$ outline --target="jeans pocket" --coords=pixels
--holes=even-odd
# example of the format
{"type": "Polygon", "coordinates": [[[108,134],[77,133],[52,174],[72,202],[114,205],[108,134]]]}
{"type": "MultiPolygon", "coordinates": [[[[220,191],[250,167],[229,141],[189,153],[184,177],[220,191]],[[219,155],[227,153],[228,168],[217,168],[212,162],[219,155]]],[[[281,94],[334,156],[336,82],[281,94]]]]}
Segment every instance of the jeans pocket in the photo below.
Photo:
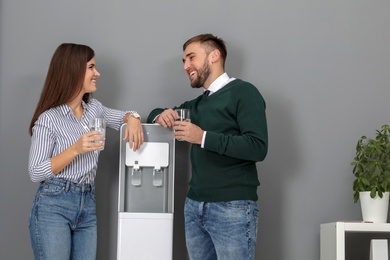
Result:
{"type": "Polygon", "coordinates": [[[39,196],[53,196],[60,195],[64,192],[65,188],[65,187],[57,185],[47,184],[42,184],[42,186],[40,188],[39,196]]]}

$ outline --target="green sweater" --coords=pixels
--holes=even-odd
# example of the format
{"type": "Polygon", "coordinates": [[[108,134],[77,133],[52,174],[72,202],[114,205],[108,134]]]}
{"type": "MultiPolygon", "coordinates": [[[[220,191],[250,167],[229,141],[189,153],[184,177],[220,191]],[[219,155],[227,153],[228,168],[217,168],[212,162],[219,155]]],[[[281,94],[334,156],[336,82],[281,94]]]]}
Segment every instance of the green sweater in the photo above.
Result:
{"type": "MultiPolygon", "coordinates": [[[[260,184],[257,175],[256,162],[261,161],[266,157],[268,146],[268,137],[265,110],[265,103],[263,98],[256,87],[247,82],[237,79],[232,81],[210,96],[202,95],[175,108],[189,108],[192,123],[207,131],[204,148],[199,145],[193,144],[191,148],[192,176],[189,184],[190,188],[188,194],[189,198],[198,201],[211,202],[241,200],[252,200],[257,201],[257,188],[260,184]]],[[[164,109],[158,107],[149,114],[147,122],[151,123],[164,109]]]]}

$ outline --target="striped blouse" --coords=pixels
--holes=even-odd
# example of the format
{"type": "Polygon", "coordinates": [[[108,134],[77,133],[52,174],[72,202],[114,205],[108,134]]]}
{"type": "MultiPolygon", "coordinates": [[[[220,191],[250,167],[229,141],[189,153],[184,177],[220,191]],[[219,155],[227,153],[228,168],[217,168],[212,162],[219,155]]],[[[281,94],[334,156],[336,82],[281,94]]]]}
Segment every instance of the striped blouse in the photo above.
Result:
{"type": "Polygon", "coordinates": [[[88,122],[95,117],[104,117],[107,122],[107,127],[117,130],[119,130],[123,122],[123,117],[129,111],[122,111],[108,108],[103,106],[100,102],[95,99],[91,99],[88,103],[82,102],[84,110],[81,120],[77,119],[74,115],[70,107],[65,104],[47,110],[39,116],[32,129],[32,134],[28,168],[30,177],[33,182],[41,182],[49,179],[60,178],[74,182],[79,184],[84,183],[93,184],[96,175],[99,152],[89,152],[79,155],[57,175],[54,174],[51,167],[51,158],[59,154],[78,141],[81,136],[89,131],[88,122]]]}

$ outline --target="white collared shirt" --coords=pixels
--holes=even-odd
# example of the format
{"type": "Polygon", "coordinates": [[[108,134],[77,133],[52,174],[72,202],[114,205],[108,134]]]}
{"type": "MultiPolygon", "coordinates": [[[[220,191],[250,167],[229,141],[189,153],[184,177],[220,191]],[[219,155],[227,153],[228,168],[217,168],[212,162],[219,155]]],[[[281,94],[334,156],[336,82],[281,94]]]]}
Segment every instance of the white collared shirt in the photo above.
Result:
{"type": "Polygon", "coordinates": [[[210,92],[209,96],[216,92],[230,82],[236,79],[234,78],[230,78],[227,74],[226,72],[220,76],[204,91],[209,90],[210,92]]]}

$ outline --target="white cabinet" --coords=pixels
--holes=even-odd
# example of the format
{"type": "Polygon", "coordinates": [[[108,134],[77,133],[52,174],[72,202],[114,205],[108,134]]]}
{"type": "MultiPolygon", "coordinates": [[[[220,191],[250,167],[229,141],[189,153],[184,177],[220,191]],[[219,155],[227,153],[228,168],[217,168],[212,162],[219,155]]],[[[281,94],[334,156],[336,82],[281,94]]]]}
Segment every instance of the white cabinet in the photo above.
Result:
{"type": "Polygon", "coordinates": [[[331,223],[321,224],[320,229],[320,260],[345,260],[345,238],[347,232],[364,233],[390,233],[390,224],[386,223],[371,223],[349,222],[335,222],[331,223]]]}

